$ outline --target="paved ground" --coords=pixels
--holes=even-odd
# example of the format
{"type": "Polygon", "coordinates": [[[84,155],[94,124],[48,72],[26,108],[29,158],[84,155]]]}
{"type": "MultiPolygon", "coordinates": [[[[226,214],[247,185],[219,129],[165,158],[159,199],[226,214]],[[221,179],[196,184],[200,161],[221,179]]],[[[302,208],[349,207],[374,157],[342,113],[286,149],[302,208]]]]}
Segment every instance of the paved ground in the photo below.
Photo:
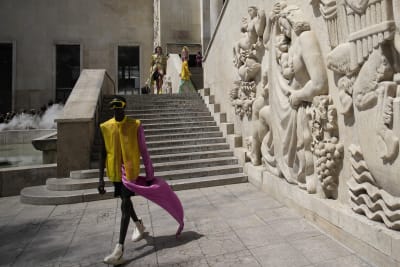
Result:
{"type": "MultiPolygon", "coordinates": [[[[177,192],[185,208],[185,230],[177,241],[174,235],[178,224],[159,207],[140,197],[134,197],[134,204],[138,214],[142,217],[149,232],[144,240],[133,244],[127,237],[125,256],[128,261],[123,266],[261,266],[370,266],[352,252],[331,239],[309,224],[300,216],[249,184],[224,186],[177,192]]],[[[101,260],[112,250],[118,239],[120,213],[118,199],[60,206],[35,206],[19,204],[19,197],[0,198],[0,266],[105,266],[101,260]]]]}

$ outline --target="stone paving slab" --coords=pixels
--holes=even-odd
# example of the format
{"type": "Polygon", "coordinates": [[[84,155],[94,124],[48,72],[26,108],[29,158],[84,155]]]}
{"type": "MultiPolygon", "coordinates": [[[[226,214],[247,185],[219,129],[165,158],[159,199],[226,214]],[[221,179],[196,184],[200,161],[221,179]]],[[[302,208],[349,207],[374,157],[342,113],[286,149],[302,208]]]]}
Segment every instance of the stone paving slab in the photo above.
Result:
{"type": "MultiPolygon", "coordinates": [[[[125,266],[247,266],[314,266],[318,267],[341,266],[367,267],[372,266],[340,244],[333,240],[309,223],[301,216],[251,185],[250,183],[238,184],[181,191],[177,191],[185,210],[185,228],[179,239],[174,238],[177,224],[162,208],[136,195],[133,200],[136,211],[143,220],[146,227],[145,239],[135,243],[131,242],[132,223],[129,228],[125,248],[125,266]]],[[[106,254],[111,252],[119,238],[120,208],[120,199],[114,199],[59,206],[33,206],[20,203],[18,197],[0,198],[0,266],[33,266],[66,267],[107,266],[101,262],[106,254]]]]}

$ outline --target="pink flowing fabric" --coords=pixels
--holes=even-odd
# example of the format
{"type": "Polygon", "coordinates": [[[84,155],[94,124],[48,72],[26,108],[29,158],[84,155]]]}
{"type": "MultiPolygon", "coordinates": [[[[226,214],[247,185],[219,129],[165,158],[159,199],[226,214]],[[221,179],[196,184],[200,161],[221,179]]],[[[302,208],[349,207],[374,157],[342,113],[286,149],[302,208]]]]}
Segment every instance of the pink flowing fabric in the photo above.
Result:
{"type": "Polygon", "coordinates": [[[179,224],[176,234],[177,237],[182,231],[184,227],[184,213],[183,208],[181,202],[175,193],[171,188],[165,181],[164,179],[158,177],[154,177],[149,186],[146,184],[147,178],[143,176],[139,176],[137,180],[133,181],[127,181],[124,171],[122,174],[122,180],[125,187],[134,192],[157,204],[168,212],[179,224]]]}
{"type": "Polygon", "coordinates": [[[167,211],[179,224],[176,234],[177,237],[181,233],[184,227],[184,221],[183,223],[184,213],[181,202],[175,193],[162,177],[154,177],[154,169],[146,145],[143,126],[141,124],[138,129],[138,140],[140,152],[143,160],[143,164],[145,168],[146,176],[140,176],[134,181],[127,181],[124,166],[122,166],[122,181],[126,188],[138,194],[155,203],[167,211]],[[150,185],[146,184],[150,183],[150,185]]]}

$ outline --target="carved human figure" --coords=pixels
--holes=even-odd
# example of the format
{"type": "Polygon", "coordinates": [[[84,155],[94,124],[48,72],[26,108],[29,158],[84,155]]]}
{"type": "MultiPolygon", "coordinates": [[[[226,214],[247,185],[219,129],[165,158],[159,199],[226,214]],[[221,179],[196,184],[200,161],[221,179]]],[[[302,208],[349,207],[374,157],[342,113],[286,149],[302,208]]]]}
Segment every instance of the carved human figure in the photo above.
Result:
{"type": "Polygon", "coordinates": [[[261,94],[256,99],[253,103],[252,110],[252,133],[250,153],[247,154],[247,156],[250,160],[252,164],[256,166],[261,165],[261,144],[263,139],[266,134],[264,128],[260,126],[260,119],[259,115],[260,111],[264,106],[268,105],[268,74],[266,71],[262,76],[262,87],[263,89],[261,94]]]}
{"type": "Polygon", "coordinates": [[[155,82],[157,90],[157,94],[161,94],[162,90],[163,78],[166,73],[167,62],[168,56],[163,55],[162,47],[158,45],[155,49],[154,53],[151,58],[150,78],[149,79],[150,84],[149,85],[152,89],[155,82]]]}
{"type": "Polygon", "coordinates": [[[301,188],[307,188],[308,192],[315,191],[314,163],[311,148],[312,139],[309,125],[310,119],[307,112],[315,96],[328,94],[327,76],[320,47],[314,32],[310,30],[310,26],[299,7],[292,5],[288,6],[283,2],[275,4],[274,11],[277,16],[272,16],[266,29],[272,31],[264,34],[264,42],[269,48],[269,105],[262,108],[259,113],[260,123],[259,133],[265,133],[261,148],[263,160],[269,169],[281,174],[289,183],[298,183],[301,188]]]}
{"type": "Polygon", "coordinates": [[[260,61],[257,49],[258,51],[262,46],[262,35],[264,30],[265,24],[265,14],[262,10],[258,11],[257,7],[253,6],[248,8],[249,19],[243,17],[241,31],[245,34],[234,46],[233,50],[235,67],[238,68],[238,73],[242,81],[248,82],[254,79],[255,75],[259,72],[260,68],[260,61]]]}

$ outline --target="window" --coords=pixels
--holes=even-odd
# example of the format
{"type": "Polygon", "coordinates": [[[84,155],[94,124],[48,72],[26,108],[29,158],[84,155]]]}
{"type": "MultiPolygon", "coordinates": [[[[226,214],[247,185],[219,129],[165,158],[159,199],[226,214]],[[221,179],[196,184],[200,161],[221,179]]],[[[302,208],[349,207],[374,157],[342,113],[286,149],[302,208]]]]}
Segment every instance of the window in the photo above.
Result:
{"type": "Polygon", "coordinates": [[[56,101],[60,101],[65,102],[70,94],[75,84],[79,77],[80,73],[80,45],[56,45],[56,101]]]}
{"type": "Polygon", "coordinates": [[[12,90],[13,62],[13,45],[10,43],[0,43],[0,113],[4,113],[8,112],[12,110],[12,90]]]}
{"type": "Polygon", "coordinates": [[[140,66],[139,62],[140,56],[140,50],[138,46],[119,46],[118,49],[118,92],[126,94],[130,91],[131,93],[138,92],[139,94],[140,82],[140,66]]]}

